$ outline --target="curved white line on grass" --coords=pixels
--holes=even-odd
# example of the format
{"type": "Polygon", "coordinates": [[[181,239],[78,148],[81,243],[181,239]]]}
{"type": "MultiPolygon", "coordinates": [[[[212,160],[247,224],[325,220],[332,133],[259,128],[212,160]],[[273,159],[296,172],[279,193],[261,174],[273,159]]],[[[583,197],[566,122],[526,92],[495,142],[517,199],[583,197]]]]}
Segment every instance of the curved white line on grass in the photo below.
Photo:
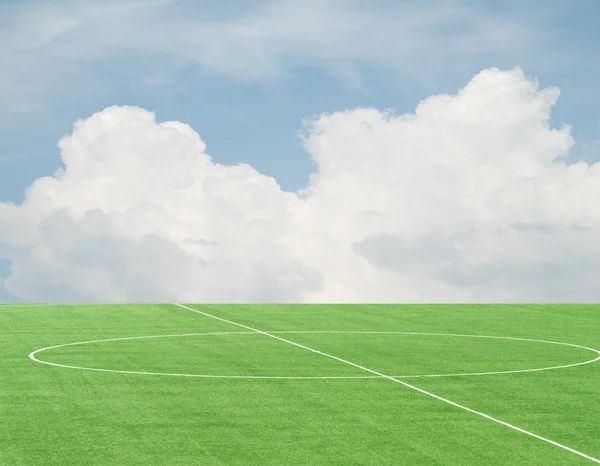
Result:
{"type": "MultiPolygon", "coordinates": [[[[186,377],[215,378],[250,379],[298,379],[305,380],[328,379],[371,379],[382,378],[379,376],[271,376],[249,375],[220,375],[133,371],[85,367],[62,364],[45,361],[36,358],[36,354],[53,349],[71,346],[118,341],[176,337],[248,334],[260,335],[260,332],[242,332],[223,332],[176,334],[145,336],[115,338],[77,342],[51,346],[36,350],[29,354],[29,358],[35,362],[63,368],[138,375],[156,375],[186,377]]],[[[400,375],[389,376],[397,379],[404,378],[447,377],[475,376],[546,371],[573,367],[592,363],[600,360],[600,351],[589,347],[568,343],[534,339],[511,337],[459,334],[415,332],[377,331],[336,331],[318,330],[316,331],[280,331],[266,332],[273,334],[373,334],[408,335],[460,337],[496,339],[522,341],[560,345],[574,347],[594,352],[598,355],[593,359],[570,364],[530,369],[465,373],[441,374],[400,375]]]]}
{"type": "Polygon", "coordinates": [[[398,378],[444,377],[474,376],[485,375],[495,375],[515,373],[534,372],[545,371],[573,367],[593,363],[600,360],[600,350],[575,344],[562,342],[514,337],[493,336],[462,334],[432,333],[428,332],[405,332],[383,331],[293,331],[291,332],[268,332],[273,334],[294,333],[344,333],[351,334],[355,333],[360,334],[394,334],[411,335],[434,336],[462,337],[512,340],[542,343],[560,345],[574,347],[595,352],[598,356],[592,359],[576,363],[571,364],[530,369],[502,371],[477,372],[469,373],[440,374],[403,375],[391,377],[398,378]]]}

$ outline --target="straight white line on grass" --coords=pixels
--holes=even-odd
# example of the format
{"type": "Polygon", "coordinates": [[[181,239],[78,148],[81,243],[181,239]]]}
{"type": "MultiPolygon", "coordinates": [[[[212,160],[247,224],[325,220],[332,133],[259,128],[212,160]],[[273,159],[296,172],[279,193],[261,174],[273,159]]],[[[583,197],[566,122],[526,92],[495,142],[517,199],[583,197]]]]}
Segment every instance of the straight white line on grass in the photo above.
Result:
{"type": "Polygon", "coordinates": [[[596,463],[600,464],[600,459],[596,458],[557,442],[498,419],[479,411],[474,410],[465,406],[444,398],[405,382],[371,369],[338,357],[277,336],[263,331],[192,308],[178,303],[173,303],[180,307],[205,316],[259,333],[269,337],[295,346],[354,367],[399,384],[453,406],[477,415],[537,439],[548,443],[596,463]]]}

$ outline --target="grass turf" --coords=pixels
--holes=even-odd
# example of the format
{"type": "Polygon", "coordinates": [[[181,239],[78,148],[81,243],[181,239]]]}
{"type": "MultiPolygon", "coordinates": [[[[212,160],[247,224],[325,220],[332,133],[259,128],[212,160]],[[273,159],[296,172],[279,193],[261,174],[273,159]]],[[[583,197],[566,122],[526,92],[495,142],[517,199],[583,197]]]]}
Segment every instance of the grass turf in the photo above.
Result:
{"type": "MultiPolygon", "coordinates": [[[[403,464],[418,465],[447,464],[592,464],[589,460],[383,378],[363,378],[372,374],[315,353],[173,305],[0,305],[0,465],[177,464],[403,464]],[[37,353],[40,360],[67,365],[114,370],[219,375],[311,377],[359,377],[346,379],[238,379],[126,374],[62,368],[36,363],[26,355],[43,347],[83,341],[131,337],[223,332],[227,334],[122,340],[61,347],[37,353]]],[[[350,333],[284,333],[307,331],[385,331],[491,335],[555,341],[600,348],[600,306],[546,305],[329,306],[321,305],[189,306],[196,309],[250,326],[391,376],[517,370],[568,364],[595,358],[595,353],[580,348],[525,341],[425,335],[350,333]]],[[[575,367],[539,372],[461,377],[405,378],[410,384],[548,438],[596,458],[600,457],[600,362],[575,367]]]]}

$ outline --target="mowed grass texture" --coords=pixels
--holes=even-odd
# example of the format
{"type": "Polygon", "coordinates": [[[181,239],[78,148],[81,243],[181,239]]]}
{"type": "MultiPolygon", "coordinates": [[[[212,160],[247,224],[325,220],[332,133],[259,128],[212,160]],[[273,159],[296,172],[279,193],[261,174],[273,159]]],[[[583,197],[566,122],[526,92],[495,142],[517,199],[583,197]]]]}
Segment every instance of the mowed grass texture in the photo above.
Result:
{"type": "MultiPolygon", "coordinates": [[[[259,333],[170,304],[158,305],[0,305],[0,465],[77,465],[348,464],[401,464],[414,465],[501,464],[530,465],[589,464],[593,461],[359,368],[259,333]],[[97,340],[113,340],[59,347],[35,353],[40,361],[99,370],[65,368],[34,362],[27,355],[42,348],[97,340]],[[147,375],[108,371],[157,373],[147,375]]],[[[191,308],[265,332],[387,375],[469,408],[491,416],[596,458],[600,457],[600,362],[546,371],[467,376],[423,377],[415,376],[524,370],[572,364],[596,358],[598,354],[582,348],[538,342],[447,335],[480,335],[546,340],[600,349],[600,306],[430,305],[251,305],[212,306],[187,304],[191,308]]]]}

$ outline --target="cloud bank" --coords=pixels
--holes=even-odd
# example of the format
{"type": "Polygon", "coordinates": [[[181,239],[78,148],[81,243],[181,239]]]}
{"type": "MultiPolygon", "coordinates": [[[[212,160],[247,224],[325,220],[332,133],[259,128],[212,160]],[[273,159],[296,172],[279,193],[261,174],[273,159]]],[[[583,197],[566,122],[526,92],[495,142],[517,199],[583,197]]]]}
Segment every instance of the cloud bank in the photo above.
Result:
{"type": "Polygon", "coordinates": [[[3,284],[9,292],[28,301],[95,302],[364,302],[599,301],[600,291],[600,164],[567,164],[560,159],[574,144],[569,127],[551,128],[551,108],[560,94],[556,88],[541,89],[519,69],[508,71],[487,68],[454,95],[435,95],[419,103],[414,113],[401,115],[369,108],[338,112],[303,122],[302,143],[318,167],[305,190],[297,193],[283,191],[275,180],[246,165],[225,166],[213,162],[202,139],[191,127],[179,122],[157,122],[153,113],[137,107],[110,107],[74,125],[73,133],[59,141],[64,167],[51,176],[38,179],[29,187],[23,204],[0,203],[0,256],[12,262],[12,271],[3,284]]]}

